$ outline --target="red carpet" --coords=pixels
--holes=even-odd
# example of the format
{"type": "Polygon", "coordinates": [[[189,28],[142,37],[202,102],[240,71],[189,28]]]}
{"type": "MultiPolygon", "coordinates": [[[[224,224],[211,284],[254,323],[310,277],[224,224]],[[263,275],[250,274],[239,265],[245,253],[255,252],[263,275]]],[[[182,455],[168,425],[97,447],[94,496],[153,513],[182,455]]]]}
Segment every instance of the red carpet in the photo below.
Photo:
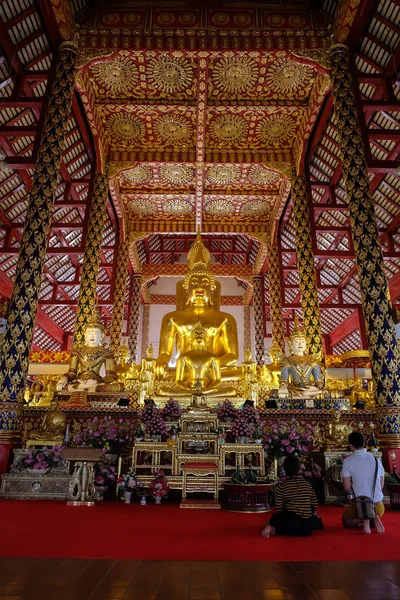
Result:
{"type": "Polygon", "coordinates": [[[230,513],[224,510],[211,511],[203,510],[183,510],[172,504],[141,506],[137,504],[129,505],[115,502],[101,503],[92,508],[78,507],[67,507],[65,503],[45,501],[23,501],[1,500],[1,544],[0,555],[4,557],[44,557],[164,560],[243,560],[294,561],[341,560],[400,560],[400,513],[388,512],[383,517],[387,532],[382,535],[372,534],[366,537],[356,530],[344,530],[341,525],[342,509],[334,507],[322,507],[319,512],[325,523],[325,530],[306,539],[274,537],[266,541],[260,537],[260,531],[269,514],[246,514],[230,513]]]}

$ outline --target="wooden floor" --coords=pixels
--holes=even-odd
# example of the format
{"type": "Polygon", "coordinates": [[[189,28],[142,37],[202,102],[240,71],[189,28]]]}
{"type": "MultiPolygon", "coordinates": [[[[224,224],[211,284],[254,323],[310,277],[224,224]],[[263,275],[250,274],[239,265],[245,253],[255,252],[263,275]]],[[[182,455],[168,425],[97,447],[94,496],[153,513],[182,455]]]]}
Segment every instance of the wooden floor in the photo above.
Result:
{"type": "MultiPolygon", "coordinates": [[[[65,600],[214,600],[222,599],[237,600],[318,600],[391,600],[400,599],[400,562],[342,562],[294,563],[239,562],[174,562],[59,559],[0,559],[0,600],[50,599],[65,600]]],[[[366,552],[373,553],[372,540],[366,540],[366,552]]],[[[169,543],[161,537],[153,543],[169,543]]]]}

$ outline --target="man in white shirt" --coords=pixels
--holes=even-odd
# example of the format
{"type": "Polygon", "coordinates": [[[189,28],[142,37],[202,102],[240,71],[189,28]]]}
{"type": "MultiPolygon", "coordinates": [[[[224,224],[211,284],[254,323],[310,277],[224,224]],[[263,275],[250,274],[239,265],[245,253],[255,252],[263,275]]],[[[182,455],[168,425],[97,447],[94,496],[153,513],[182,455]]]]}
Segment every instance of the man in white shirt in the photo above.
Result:
{"type": "MultiPolygon", "coordinates": [[[[344,459],[342,471],[342,482],[345,490],[350,490],[353,488],[355,497],[366,496],[370,498],[374,501],[375,511],[375,517],[373,523],[376,529],[377,533],[383,533],[385,530],[380,518],[384,514],[383,495],[382,489],[384,485],[384,469],[380,460],[375,458],[373,453],[369,453],[364,447],[364,438],[360,432],[352,432],[348,438],[349,448],[354,453],[344,459]],[[374,478],[377,460],[378,466],[375,487],[374,484],[374,478]]],[[[362,520],[358,516],[355,500],[352,500],[349,507],[345,509],[342,518],[343,525],[347,528],[357,527],[363,522],[363,532],[367,534],[371,534],[370,524],[370,520],[362,520]]]]}

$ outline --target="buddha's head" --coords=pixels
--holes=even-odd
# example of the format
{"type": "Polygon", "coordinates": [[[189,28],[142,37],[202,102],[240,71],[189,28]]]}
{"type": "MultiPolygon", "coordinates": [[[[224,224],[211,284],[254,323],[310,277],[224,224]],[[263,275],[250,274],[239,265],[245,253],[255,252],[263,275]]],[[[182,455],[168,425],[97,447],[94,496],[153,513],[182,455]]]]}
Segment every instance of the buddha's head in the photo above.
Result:
{"type": "Polygon", "coordinates": [[[59,406],[59,402],[58,399],[54,398],[50,401],[50,408],[52,411],[57,410],[59,406]]]}
{"type": "Polygon", "coordinates": [[[245,362],[252,362],[252,354],[250,349],[247,349],[245,352],[244,356],[245,358],[245,362]]]}
{"type": "Polygon", "coordinates": [[[146,351],[146,358],[153,358],[154,353],[154,349],[152,345],[153,344],[150,344],[146,351]]]}
{"type": "Polygon", "coordinates": [[[194,348],[198,350],[202,350],[205,346],[207,341],[207,331],[199,321],[192,329],[191,334],[192,343],[194,348]]]}
{"type": "Polygon", "coordinates": [[[299,325],[297,315],[295,315],[294,320],[294,327],[291,335],[288,340],[291,353],[295,356],[304,356],[307,352],[307,339],[304,331],[299,325]]]}
{"type": "Polygon", "coordinates": [[[88,320],[86,325],[85,334],[85,342],[86,346],[93,347],[100,346],[104,335],[105,329],[103,323],[101,322],[99,310],[97,302],[94,307],[93,314],[88,320]]]}
{"type": "Polygon", "coordinates": [[[187,296],[187,303],[192,305],[194,307],[203,307],[212,304],[212,295],[215,288],[215,284],[213,279],[207,272],[194,273],[189,275],[185,281],[185,285],[187,296]]]}
{"type": "Polygon", "coordinates": [[[269,354],[274,364],[275,363],[276,364],[280,362],[284,356],[284,353],[281,347],[277,342],[273,341],[273,342],[269,350],[269,354]]]}

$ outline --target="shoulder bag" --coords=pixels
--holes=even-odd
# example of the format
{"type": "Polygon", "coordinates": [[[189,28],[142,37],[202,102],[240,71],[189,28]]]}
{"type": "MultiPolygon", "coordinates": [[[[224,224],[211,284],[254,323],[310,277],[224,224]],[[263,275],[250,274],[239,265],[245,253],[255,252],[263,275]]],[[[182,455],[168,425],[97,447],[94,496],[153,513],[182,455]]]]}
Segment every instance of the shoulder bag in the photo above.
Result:
{"type": "Polygon", "coordinates": [[[372,489],[371,497],[365,496],[359,496],[355,497],[358,518],[363,519],[361,520],[374,519],[375,517],[375,509],[373,500],[374,496],[378,469],[378,461],[376,457],[374,457],[375,461],[375,470],[372,489]]]}

